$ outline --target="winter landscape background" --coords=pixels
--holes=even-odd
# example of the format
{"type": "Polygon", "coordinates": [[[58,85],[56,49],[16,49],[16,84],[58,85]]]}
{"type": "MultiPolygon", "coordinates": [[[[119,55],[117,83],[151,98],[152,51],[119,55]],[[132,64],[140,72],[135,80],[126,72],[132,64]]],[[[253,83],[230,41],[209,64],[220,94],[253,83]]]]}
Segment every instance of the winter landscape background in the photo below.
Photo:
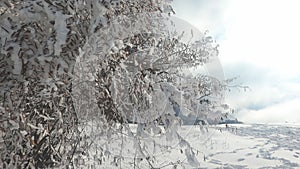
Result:
{"type": "Polygon", "coordinates": [[[245,1],[225,0],[221,1],[189,0],[185,1],[175,0],[174,4],[177,14],[176,16],[189,22],[200,30],[207,30],[216,38],[220,45],[220,53],[219,58],[221,62],[225,77],[239,77],[238,81],[243,84],[247,84],[252,89],[248,92],[238,92],[234,91],[227,94],[226,101],[230,103],[236,108],[235,116],[240,120],[246,122],[246,124],[236,125],[238,129],[235,135],[232,132],[226,133],[226,139],[222,138],[220,131],[215,134],[216,141],[212,138],[215,142],[218,148],[212,150],[212,157],[209,162],[204,162],[204,168],[299,168],[299,141],[298,137],[300,120],[300,109],[299,105],[300,101],[300,69],[298,68],[299,58],[299,52],[296,46],[300,37],[299,30],[299,24],[295,22],[297,16],[299,16],[299,12],[296,8],[300,3],[294,0],[284,1],[280,0],[270,1],[245,1]]]}
{"type": "Polygon", "coordinates": [[[298,67],[298,54],[299,25],[295,22],[300,14],[297,9],[298,1],[288,0],[245,1],[231,0],[213,1],[197,0],[160,0],[156,1],[140,0],[93,1],[89,0],[54,1],[24,1],[2,0],[0,4],[0,153],[0,168],[136,168],[189,168],[300,168],[300,140],[298,136],[300,128],[300,73],[298,67]]]}

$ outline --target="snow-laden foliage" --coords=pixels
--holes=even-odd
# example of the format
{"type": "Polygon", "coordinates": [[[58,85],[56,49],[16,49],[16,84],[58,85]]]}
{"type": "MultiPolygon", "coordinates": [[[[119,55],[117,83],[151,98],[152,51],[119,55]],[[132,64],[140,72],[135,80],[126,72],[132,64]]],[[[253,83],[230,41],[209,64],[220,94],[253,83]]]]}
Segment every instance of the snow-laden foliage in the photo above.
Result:
{"type": "MultiPolygon", "coordinates": [[[[222,104],[223,94],[226,84],[208,75],[189,76],[183,71],[192,67],[203,66],[218,53],[217,47],[210,37],[204,36],[195,42],[187,43],[181,40],[183,33],[170,31],[166,23],[171,22],[168,17],[174,12],[169,1],[165,0],[117,0],[113,1],[103,0],[76,0],[54,1],[46,0],[26,1],[2,0],[0,4],[0,137],[0,163],[3,168],[83,167],[95,167],[106,164],[120,167],[124,165],[129,167],[146,165],[153,168],[161,166],[155,160],[159,154],[167,152],[177,144],[182,148],[188,163],[193,166],[199,165],[194,150],[176,130],[184,123],[204,125],[219,122],[228,106],[222,104]],[[128,158],[132,159],[132,163],[123,164],[128,158]]],[[[175,166],[184,161],[169,163],[175,166]]]]}

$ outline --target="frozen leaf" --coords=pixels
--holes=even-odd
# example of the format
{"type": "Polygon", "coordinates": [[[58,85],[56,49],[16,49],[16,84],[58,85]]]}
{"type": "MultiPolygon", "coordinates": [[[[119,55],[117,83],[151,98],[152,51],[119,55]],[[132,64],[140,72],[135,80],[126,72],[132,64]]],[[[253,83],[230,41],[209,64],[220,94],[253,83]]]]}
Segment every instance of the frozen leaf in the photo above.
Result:
{"type": "Polygon", "coordinates": [[[34,125],[30,123],[27,123],[27,125],[33,129],[41,130],[40,129],[42,128],[38,128],[40,127],[34,125]]]}
{"type": "Polygon", "coordinates": [[[12,120],[9,120],[9,122],[11,125],[10,129],[13,130],[19,129],[19,124],[12,120]]]}
{"type": "Polygon", "coordinates": [[[185,154],[189,164],[193,167],[199,167],[200,164],[196,157],[194,152],[189,148],[185,149],[185,154]]]}
{"type": "Polygon", "coordinates": [[[55,55],[59,56],[62,50],[62,44],[63,46],[66,42],[67,35],[70,30],[67,28],[66,19],[67,19],[71,16],[61,14],[60,12],[56,12],[55,17],[55,23],[54,27],[56,32],[56,36],[55,49],[55,55]]]}
{"type": "Polygon", "coordinates": [[[24,130],[20,131],[20,132],[24,138],[28,133],[28,132],[24,130]]]}

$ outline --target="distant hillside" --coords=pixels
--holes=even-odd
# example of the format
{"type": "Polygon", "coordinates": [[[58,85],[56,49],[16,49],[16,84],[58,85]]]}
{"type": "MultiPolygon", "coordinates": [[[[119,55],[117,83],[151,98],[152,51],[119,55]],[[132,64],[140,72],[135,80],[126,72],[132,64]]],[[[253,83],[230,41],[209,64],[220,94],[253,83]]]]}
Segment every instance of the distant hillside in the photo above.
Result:
{"type": "Polygon", "coordinates": [[[218,123],[220,124],[243,124],[243,122],[239,121],[236,119],[227,119],[221,122],[218,123]]]}

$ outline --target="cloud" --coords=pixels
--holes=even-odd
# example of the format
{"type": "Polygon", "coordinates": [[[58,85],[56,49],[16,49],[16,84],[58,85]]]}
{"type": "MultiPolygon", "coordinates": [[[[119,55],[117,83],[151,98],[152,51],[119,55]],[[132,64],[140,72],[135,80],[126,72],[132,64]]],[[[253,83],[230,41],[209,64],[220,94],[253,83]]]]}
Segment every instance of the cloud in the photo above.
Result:
{"type": "Polygon", "coordinates": [[[300,97],[295,99],[269,106],[263,109],[255,110],[242,109],[237,115],[240,120],[245,122],[254,123],[266,123],[264,122],[271,123],[279,123],[286,122],[295,123],[300,122],[300,109],[299,105],[300,101],[300,97]]]}
{"type": "Polygon", "coordinates": [[[299,61],[300,51],[298,47],[300,36],[300,24],[296,23],[300,14],[297,0],[283,1],[285,0],[248,0],[244,1],[234,0],[214,0],[210,1],[198,0],[175,0],[175,9],[180,17],[191,23],[201,30],[208,29],[217,39],[220,45],[219,52],[219,57],[225,74],[225,78],[239,77],[235,83],[247,85],[252,89],[248,92],[243,92],[235,91],[228,93],[227,102],[238,111],[238,116],[241,120],[255,122],[296,121],[300,122],[299,108],[300,98],[300,76],[299,61]]]}
{"type": "Polygon", "coordinates": [[[226,30],[225,40],[219,41],[220,45],[220,58],[223,64],[243,61],[248,63],[252,63],[259,66],[265,67],[271,70],[279,70],[283,73],[288,74],[294,74],[299,73],[298,64],[295,60],[300,54],[297,46],[300,38],[300,25],[295,22],[300,14],[300,11],[296,9],[298,2],[292,0],[288,2],[281,0],[269,1],[271,0],[259,1],[253,0],[255,1],[230,1],[229,9],[225,11],[230,19],[224,26],[226,30]]]}
{"type": "Polygon", "coordinates": [[[227,1],[212,0],[208,1],[202,0],[174,0],[174,6],[173,4],[177,16],[187,21],[196,26],[199,30],[203,32],[208,30],[210,33],[214,35],[216,39],[222,39],[225,31],[224,22],[226,21],[224,20],[225,10],[227,6],[227,1]]]}
{"type": "Polygon", "coordinates": [[[212,0],[208,1],[200,0],[174,0],[174,6],[177,16],[196,26],[201,31],[209,30],[211,34],[215,37],[220,45],[220,57],[222,64],[244,61],[273,69],[279,69],[287,74],[291,74],[300,73],[299,69],[297,73],[298,63],[293,61],[300,55],[300,50],[298,50],[298,42],[300,38],[300,24],[296,23],[300,14],[297,0],[291,0],[288,2],[281,0],[263,0],[265,1],[255,0],[242,1],[236,0],[212,0]]]}
{"type": "MultiPolygon", "coordinates": [[[[240,63],[236,64],[226,65],[230,68],[224,68],[231,77],[236,76],[238,73],[240,76],[235,83],[247,85],[252,89],[247,92],[243,92],[234,90],[232,92],[228,93],[226,101],[234,108],[237,110],[237,114],[240,119],[247,121],[255,122],[255,120],[269,122],[273,122],[279,120],[282,122],[287,121],[291,121],[291,115],[299,116],[299,114],[295,114],[298,106],[295,104],[295,100],[300,100],[300,84],[297,80],[299,76],[280,76],[281,73],[273,70],[271,71],[263,67],[258,66],[250,63],[240,63]],[[273,118],[267,118],[271,113],[273,118]],[[272,115],[272,110],[274,112],[272,115]],[[290,116],[285,116],[287,114],[290,116]],[[277,108],[278,110],[274,109],[277,108]]],[[[300,123],[300,118],[294,118],[294,120],[298,120],[300,123]]]]}

